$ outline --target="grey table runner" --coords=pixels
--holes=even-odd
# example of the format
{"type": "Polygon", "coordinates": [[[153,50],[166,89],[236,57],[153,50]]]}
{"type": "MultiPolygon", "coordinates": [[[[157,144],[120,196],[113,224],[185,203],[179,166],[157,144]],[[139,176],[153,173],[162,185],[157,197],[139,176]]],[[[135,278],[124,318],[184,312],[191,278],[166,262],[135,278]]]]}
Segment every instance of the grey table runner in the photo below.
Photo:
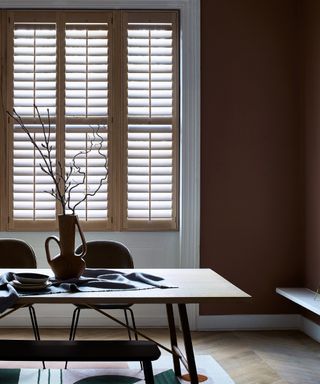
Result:
{"type": "Polygon", "coordinates": [[[5,310],[14,306],[18,298],[18,294],[14,287],[8,283],[13,280],[13,272],[9,272],[2,275],[0,275],[0,313],[4,312],[5,310]]]}
{"type": "Polygon", "coordinates": [[[158,276],[133,271],[128,273],[125,273],[113,270],[99,269],[86,269],[83,275],[78,279],[73,279],[61,281],[52,278],[50,280],[52,284],[48,287],[38,291],[18,291],[9,283],[14,279],[14,275],[11,271],[0,276],[0,312],[3,312],[14,305],[18,299],[19,295],[28,295],[53,294],[73,292],[92,292],[103,291],[126,290],[137,290],[157,288],[163,289],[170,288],[176,288],[176,286],[170,286],[162,284],[163,278],[158,276]]]}

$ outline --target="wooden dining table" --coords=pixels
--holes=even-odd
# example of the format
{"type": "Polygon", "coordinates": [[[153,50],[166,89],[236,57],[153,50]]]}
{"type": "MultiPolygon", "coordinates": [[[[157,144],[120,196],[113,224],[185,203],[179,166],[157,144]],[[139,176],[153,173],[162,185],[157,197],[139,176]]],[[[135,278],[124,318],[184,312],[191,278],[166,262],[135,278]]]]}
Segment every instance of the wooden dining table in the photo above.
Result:
{"type": "MultiPolygon", "coordinates": [[[[221,301],[230,301],[248,300],[251,296],[215,272],[210,269],[198,268],[200,269],[135,269],[134,271],[162,277],[162,284],[173,288],[157,288],[137,290],[123,290],[91,292],[68,292],[52,294],[45,293],[27,294],[18,295],[17,306],[26,306],[32,304],[80,304],[96,310],[115,321],[120,325],[127,327],[124,323],[94,306],[100,304],[118,304],[122,303],[135,304],[164,304],[166,308],[171,348],[167,348],[155,341],[159,346],[172,354],[174,371],[177,376],[181,376],[181,363],[183,363],[189,373],[191,383],[195,384],[199,382],[192,341],[187,311],[186,304],[214,303],[221,301]],[[185,350],[185,356],[178,344],[174,311],[174,305],[178,306],[178,314],[185,350]]],[[[53,277],[52,269],[23,269],[12,272],[30,272],[46,274],[53,277]]],[[[119,269],[118,272],[130,273],[133,269],[119,269]]],[[[151,340],[138,329],[137,333],[141,336],[151,340]]],[[[1,275],[9,270],[0,269],[1,275]]]]}

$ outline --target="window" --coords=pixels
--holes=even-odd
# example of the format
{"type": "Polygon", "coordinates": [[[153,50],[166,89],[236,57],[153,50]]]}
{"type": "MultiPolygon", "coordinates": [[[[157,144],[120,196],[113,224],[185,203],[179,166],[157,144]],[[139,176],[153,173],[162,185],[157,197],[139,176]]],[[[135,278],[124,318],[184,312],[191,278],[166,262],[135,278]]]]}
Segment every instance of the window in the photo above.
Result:
{"type": "MultiPolygon", "coordinates": [[[[74,187],[70,196],[70,205],[80,202],[86,192],[90,195],[75,208],[85,230],[177,230],[179,106],[178,80],[178,16],[177,12],[118,11],[104,12],[58,11],[12,11],[7,13],[7,40],[6,55],[7,59],[6,108],[9,112],[15,109],[39,146],[43,145],[43,130],[50,138],[52,143],[51,152],[54,170],[67,175],[75,157],[87,175],[84,179],[81,175],[71,174],[69,180],[74,187]],[[38,108],[41,120],[34,106],[38,108]]],[[[61,213],[55,199],[47,192],[55,190],[50,177],[41,170],[43,161],[22,129],[12,118],[8,118],[6,126],[7,174],[7,188],[2,200],[3,212],[8,218],[8,229],[17,230],[55,228],[57,214],[61,213]]]]}

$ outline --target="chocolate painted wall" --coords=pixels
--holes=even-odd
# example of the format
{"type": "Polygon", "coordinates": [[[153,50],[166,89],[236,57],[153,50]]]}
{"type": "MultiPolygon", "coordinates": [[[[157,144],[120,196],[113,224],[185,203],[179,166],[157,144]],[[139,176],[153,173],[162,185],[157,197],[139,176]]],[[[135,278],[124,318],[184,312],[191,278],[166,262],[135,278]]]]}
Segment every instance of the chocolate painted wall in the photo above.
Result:
{"type": "Polygon", "coordinates": [[[201,0],[201,52],[201,107],[201,267],[211,268],[253,296],[251,303],[229,303],[201,306],[201,315],[237,313],[280,313],[297,312],[296,307],[275,294],[276,286],[296,286],[302,284],[304,264],[303,253],[303,195],[301,167],[301,142],[299,118],[299,90],[298,5],[294,0],[201,0]]]}
{"type": "Polygon", "coordinates": [[[306,135],[306,286],[312,289],[316,289],[320,283],[320,107],[320,6],[320,1],[306,1],[304,9],[304,24],[305,66],[304,70],[305,80],[305,86],[304,123],[306,135]]]}

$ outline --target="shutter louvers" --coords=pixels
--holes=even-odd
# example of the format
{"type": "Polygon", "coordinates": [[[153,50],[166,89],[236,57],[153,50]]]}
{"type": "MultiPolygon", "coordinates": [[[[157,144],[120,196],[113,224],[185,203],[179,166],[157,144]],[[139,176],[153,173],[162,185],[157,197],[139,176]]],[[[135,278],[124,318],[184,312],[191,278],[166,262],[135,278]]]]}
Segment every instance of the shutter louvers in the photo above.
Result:
{"type": "Polygon", "coordinates": [[[173,67],[172,34],[172,30],[160,29],[160,30],[152,28],[147,25],[142,25],[139,27],[145,29],[129,29],[140,25],[133,25],[129,24],[128,37],[128,117],[144,117],[148,118],[161,117],[172,117],[173,67]]]}
{"type": "Polygon", "coordinates": [[[105,220],[108,216],[108,190],[106,180],[106,168],[108,155],[107,150],[108,136],[105,128],[99,130],[98,135],[93,133],[91,126],[78,124],[76,125],[66,125],[65,142],[66,172],[69,172],[68,164],[73,164],[73,158],[77,155],[75,163],[77,166],[81,167],[81,171],[71,175],[70,180],[74,187],[71,194],[71,207],[75,205],[78,201],[82,200],[85,194],[89,194],[86,200],[76,207],[76,212],[81,220],[105,220]],[[86,172],[85,178],[81,172],[86,172]],[[103,142],[99,139],[103,137],[103,142]],[[94,193],[98,188],[98,192],[94,193]]]}
{"type": "MultiPolygon", "coordinates": [[[[29,139],[24,132],[21,131],[21,128],[14,126],[14,148],[13,155],[14,159],[13,170],[13,213],[14,219],[27,219],[31,220],[44,219],[55,219],[55,199],[48,193],[54,186],[50,177],[42,172],[40,168],[40,164],[44,164],[38,153],[34,149],[29,139]]],[[[36,126],[34,127],[26,125],[29,131],[40,147],[43,142],[42,126],[36,126]]],[[[53,141],[54,139],[54,134],[51,134],[53,141]]],[[[51,152],[55,157],[55,151],[51,152]]]]}
{"type": "Polygon", "coordinates": [[[35,117],[34,104],[38,106],[39,112],[43,115],[47,115],[47,108],[49,108],[51,116],[55,116],[56,112],[56,49],[56,30],[54,24],[25,25],[17,23],[14,29],[14,61],[13,65],[14,77],[13,93],[14,101],[13,103],[17,113],[23,117],[35,117]]]}
{"type": "Polygon", "coordinates": [[[71,176],[70,181],[77,186],[73,188],[70,202],[72,207],[88,193],[87,199],[76,206],[76,212],[80,219],[88,221],[93,220],[106,220],[108,216],[108,187],[106,173],[106,168],[108,160],[108,30],[108,24],[67,24],[65,34],[65,152],[66,172],[70,171],[69,166],[73,161],[74,156],[76,156],[76,163],[81,169],[80,173],[71,176]],[[82,176],[81,171],[86,173],[86,179],[82,176]],[[98,188],[98,192],[94,193],[98,188]]]}
{"type": "MultiPolygon", "coordinates": [[[[48,135],[50,129],[51,159],[54,172],[65,179],[66,213],[75,212],[79,217],[84,230],[178,230],[178,211],[179,85],[178,11],[115,10],[111,11],[53,10],[13,10],[6,12],[7,46],[3,51],[7,67],[7,80],[4,86],[7,96],[6,109],[17,113],[44,154],[44,132],[48,135]]],[[[51,230],[57,228],[57,217],[64,209],[52,196],[56,191],[52,180],[43,170],[45,162],[20,125],[9,117],[6,134],[8,182],[3,189],[8,206],[3,223],[9,230],[51,230]]]]}
{"type": "Polygon", "coordinates": [[[176,63],[174,57],[174,46],[173,23],[167,23],[129,22],[127,34],[127,158],[127,208],[126,223],[127,227],[132,229],[151,224],[151,228],[163,228],[172,229],[176,227],[175,219],[176,215],[175,200],[176,165],[175,161],[176,151],[176,110],[175,90],[176,82],[176,63]]]}
{"type": "MultiPolygon", "coordinates": [[[[56,110],[56,33],[55,24],[28,24],[16,23],[14,29],[13,60],[13,107],[25,122],[30,122],[26,126],[38,145],[41,146],[43,139],[42,127],[35,113],[34,105],[37,105],[42,116],[46,116],[49,108],[51,117],[55,120],[56,110]]],[[[13,124],[13,219],[22,220],[55,219],[55,199],[45,191],[50,191],[53,187],[51,178],[43,173],[40,167],[43,161],[33,147],[29,139],[19,126],[13,124]]],[[[55,159],[55,125],[51,125],[51,138],[53,145],[52,155],[55,159]]]]}
{"type": "Polygon", "coordinates": [[[66,89],[65,100],[65,116],[83,118],[104,117],[108,117],[108,32],[107,25],[97,25],[91,24],[87,26],[83,26],[67,24],[66,29],[66,43],[65,51],[66,55],[65,74],[66,81],[65,85],[66,89]]]}
{"type": "Polygon", "coordinates": [[[172,176],[172,127],[163,125],[129,125],[128,140],[128,219],[135,219],[153,220],[166,219],[172,218],[172,187],[173,183],[172,176]]]}

